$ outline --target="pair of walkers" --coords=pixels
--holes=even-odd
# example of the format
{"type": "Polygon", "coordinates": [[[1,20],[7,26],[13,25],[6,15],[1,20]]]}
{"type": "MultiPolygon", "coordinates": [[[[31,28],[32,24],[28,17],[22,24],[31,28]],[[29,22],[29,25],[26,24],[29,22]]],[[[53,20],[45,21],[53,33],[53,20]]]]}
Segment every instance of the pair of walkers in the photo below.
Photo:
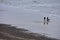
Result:
{"type": "Polygon", "coordinates": [[[51,20],[47,17],[44,17],[44,24],[46,23],[49,24],[47,23],[51,20]]]}

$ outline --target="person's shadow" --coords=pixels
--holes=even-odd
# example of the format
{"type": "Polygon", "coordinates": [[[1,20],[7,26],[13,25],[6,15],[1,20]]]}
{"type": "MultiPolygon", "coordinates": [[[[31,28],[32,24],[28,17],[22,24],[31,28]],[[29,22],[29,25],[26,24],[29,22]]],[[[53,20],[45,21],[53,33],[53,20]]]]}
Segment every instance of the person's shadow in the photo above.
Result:
{"type": "Polygon", "coordinates": [[[44,19],[44,23],[45,25],[45,21],[44,19]]]}

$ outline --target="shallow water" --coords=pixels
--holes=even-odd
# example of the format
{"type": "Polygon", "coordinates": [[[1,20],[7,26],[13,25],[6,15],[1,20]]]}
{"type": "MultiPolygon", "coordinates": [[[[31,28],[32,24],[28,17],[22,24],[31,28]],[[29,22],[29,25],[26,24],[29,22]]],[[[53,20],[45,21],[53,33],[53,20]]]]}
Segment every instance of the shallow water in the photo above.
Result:
{"type": "Polygon", "coordinates": [[[33,2],[31,2],[32,0],[31,1],[26,1],[24,2],[24,0],[21,3],[20,5],[16,6],[17,3],[15,3],[14,1],[12,2],[12,3],[10,1],[7,1],[9,3],[10,2],[12,5],[9,4],[9,5],[6,2],[4,3],[4,2],[0,3],[0,10],[2,10],[2,11],[0,11],[0,23],[6,23],[6,24],[11,24],[12,25],[18,26],[18,28],[24,28],[36,33],[44,34],[50,37],[54,37],[54,38],[60,38],[60,11],[59,10],[60,10],[60,4],[59,3],[60,1],[58,0],[58,1],[55,0],[55,1],[54,0],[53,1],[47,1],[46,2],[41,0],[43,2],[39,3],[38,1],[37,3],[33,3],[33,2]],[[47,24],[44,25],[44,20],[43,20],[43,17],[49,17],[50,21],[47,26],[47,24]],[[27,3],[29,3],[27,4],[27,3]],[[14,2],[14,3],[13,2],[14,2]],[[14,3],[15,3],[15,4],[14,3]],[[14,4],[14,5],[13,4],[14,4]]]}

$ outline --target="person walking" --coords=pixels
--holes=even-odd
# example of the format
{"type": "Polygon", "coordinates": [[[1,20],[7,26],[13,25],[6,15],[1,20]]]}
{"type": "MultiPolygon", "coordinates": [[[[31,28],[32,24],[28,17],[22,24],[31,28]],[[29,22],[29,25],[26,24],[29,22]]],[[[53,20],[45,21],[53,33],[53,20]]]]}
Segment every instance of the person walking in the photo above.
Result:
{"type": "Polygon", "coordinates": [[[47,17],[47,25],[50,19],[47,17]]]}
{"type": "Polygon", "coordinates": [[[46,18],[47,17],[44,17],[44,22],[46,18]]]}
{"type": "Polygon", "coordinates": [[[44,25],[45,23],[46,17],[44,17],[44,25]]]}

